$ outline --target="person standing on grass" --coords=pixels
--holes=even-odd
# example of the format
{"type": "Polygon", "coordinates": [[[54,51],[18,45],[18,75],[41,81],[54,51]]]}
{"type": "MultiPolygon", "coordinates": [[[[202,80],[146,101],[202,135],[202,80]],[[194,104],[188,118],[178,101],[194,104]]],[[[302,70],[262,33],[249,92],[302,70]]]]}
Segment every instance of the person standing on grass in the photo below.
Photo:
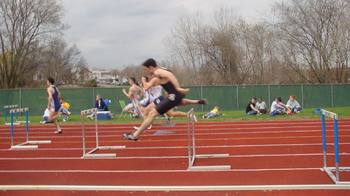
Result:
{"type": "Polygon", "coordinates": [[[60,95],[59,91],[55,85],[55,81],[52,77],[48,77],[47,82],[47,87],[48,99],[47,108],[50,113],[49,114],[47,122],[52,122],[56,124],[57,130],[53,133],[58,134],[62,134],[62,132],[58,118],[60,114],[61,107],[60,98],[59,100],[60,95]]]}
{"type": "Polygon", "coordinates": [[[152,123],[156,116],[163,115],[169,111],[177,106],[183,105],[183,100],[189,91],[189,89],[182,88],[179,83],[179,82],[173,73],[168,70],[159,67],[154,59],[147,59],[142,65],[145,72],[149,74],[154,76],[148,83],[144,77],[142,80],[143,88],[146,90],[154,86],[161,85],[167,93],[167,97],[164,97],[164,99],[160,100],[158,105],[152,104],[150,106],[150,111],[143,121],[141,125],[135,132],[131,133],[127,133],[123,134],[123,138],[129,140],[137,141],[139,137],[152,123]]]}

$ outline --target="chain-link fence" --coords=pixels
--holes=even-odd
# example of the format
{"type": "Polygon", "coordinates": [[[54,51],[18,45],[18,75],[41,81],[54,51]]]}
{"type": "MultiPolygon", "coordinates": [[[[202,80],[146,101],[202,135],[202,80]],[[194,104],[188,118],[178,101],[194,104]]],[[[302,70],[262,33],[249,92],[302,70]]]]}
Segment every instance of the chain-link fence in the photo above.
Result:
{"type": "MultiPolygon", "coordinates": [[[[276,96],[280,96],[285,103],[291,95],[295,95],[304,108],[325,107],[337,107],[350,106],[350,84],[344,84],[340,85],[253,85],[231,86],[194,86],[190,87],[191,91],[186,98],[204,98],[208,100],[209,104],[205,106],[197,106],[196,111],[209,111],[213,106],[217,105],[223,110],[244,110],[251,97],[263,97],[269,106],[276,96]]],[[[119,100],[129,101],[122,93],[122,87],[115,88],[82,88],[60,89],[60,91],[65,100],[71,104],[71,111],[76,114],[81,110],[94,107],[95,101],[95,97],[98,93],[105,99],[111,99],[109,107],[112,112],[121,112],[119,100]]],[[[12,89],[10,90],[0,90],[0,106],[17,104],[21,107],[30,107],[30,114],[42,114],[47,105],[47,96],[46,89],[12,89]]]]}

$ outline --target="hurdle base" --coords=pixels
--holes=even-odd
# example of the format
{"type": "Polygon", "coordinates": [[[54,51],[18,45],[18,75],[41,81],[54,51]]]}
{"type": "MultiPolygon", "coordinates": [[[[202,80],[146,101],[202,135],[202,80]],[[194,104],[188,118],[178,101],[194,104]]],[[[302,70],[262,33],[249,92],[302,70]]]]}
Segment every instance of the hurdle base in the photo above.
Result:
{"type": "Polygon", "coordinates": [[[116,158],[116,154],[112,153],[106,153],[102,154],[86,154],[81,157],[84,159],[114,159],[116,158]]]}
{"type": "MultiPolygon", "coordinates": [[[[193,159],[190,164],[188,168],[189,171],[226,171],[231,170],[231,166],[229,165],[222,165],[204,166],[194,166],[195,159],[193,159]]],[[[194,156],[196,157],[194,158],[224,158],[229,157],[229,154],[199,154],[194,156]]]]}
{"type": "MultiPolygon", "coordinates": [[[[23,124],[21,123],[25,124],[26,122],[27,121],[16,121],[16,123],[23,124]]],[[[29,123],[31,122],[29,121],[27,122],[29,123]]]]}
{"type": "MultiPolygon", "coordinates": [[[[12,124],[10,123],[5,123],[6,126],[10,126],[12,124]]],[[[13,123],[13,125],[20,125],[20,123],[13,123]]]]}
{"type": "MultiPolygon", "coordinates": [[[[344,185],[350,185],[350,181],[339,181],[341,180],[337,181],[336,178],[336,177],[333,172],[337,171],[336,170],[336,167],[324,167],[323,169],[332,180],[335,184],[344,185]]],[[[339,171],[348,172],[350,172],[350,167],[339,167],[339,171]]]]}
{"type": "Polygon", "coordinates": [[[124,149],[127,147],[125,146],[100,146],[96,148],[99,150],[111,150],[120,149],[124,149]]]}
{"type": "Polygon", "coordinates": [[[21,144],[19,145],[11,146],[10,150],[34,150],[38,149],[38,146],[36,145],[25,145],[21,144]]]}
{"type": "Polygon", "coordinates": [[[231,170],[231,166],[229,165],[215,165],[211,166],[191,166],[187,169],[190,171],[226,171],[231,170]]]}
{"type": "Polygon", "coordinates": [[[224,158],[229,157],[229,154],[199,154],[194,157],[198,158],[224,158]]]}
{"type": "Polygon", "coordinates": [[[27,144],[33,145],[44,144],[51,144],[51,140],[44,140],[40,141],[29,141],[25,143],[27,144]]]}
{"type": "Polygon", "coordinates": [[[94,154],[92,154],[98,150],[111,150],[120,149],[124,149],[127,147],[125,146],[99,146],[95,148],[88,152],[81,157],[84,159],[113,159],[117,158],[116,154],[114,153],[110,153],[94,154]]]}

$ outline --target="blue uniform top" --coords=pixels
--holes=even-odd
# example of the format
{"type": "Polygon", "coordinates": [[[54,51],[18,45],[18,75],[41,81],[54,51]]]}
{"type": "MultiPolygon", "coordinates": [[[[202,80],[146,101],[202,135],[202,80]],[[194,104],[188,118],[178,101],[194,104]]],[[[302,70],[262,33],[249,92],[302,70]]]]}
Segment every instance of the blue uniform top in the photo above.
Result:
{"type": "Polygon", "coordinates": [[[53,100],[52,101],[54,110],[56,111],[54,112],[58,112],[60,110],[61,106],[59,98],[59,94],[57,88],[53,85],[50,86],[54,89],[54,92],[52,96],[53,100]]]}

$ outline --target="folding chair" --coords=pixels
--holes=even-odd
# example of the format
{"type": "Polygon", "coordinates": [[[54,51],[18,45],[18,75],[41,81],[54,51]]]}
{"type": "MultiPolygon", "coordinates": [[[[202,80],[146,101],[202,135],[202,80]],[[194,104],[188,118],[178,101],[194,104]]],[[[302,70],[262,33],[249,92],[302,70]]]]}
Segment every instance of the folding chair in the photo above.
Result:
{"type": "Polygon", "coordinates": [[[126,107],[126,104],[124,100],[119,100],[119,102],[121,109],[120,117],[125,117],[129,115],[122,110],[126,107]]]}

